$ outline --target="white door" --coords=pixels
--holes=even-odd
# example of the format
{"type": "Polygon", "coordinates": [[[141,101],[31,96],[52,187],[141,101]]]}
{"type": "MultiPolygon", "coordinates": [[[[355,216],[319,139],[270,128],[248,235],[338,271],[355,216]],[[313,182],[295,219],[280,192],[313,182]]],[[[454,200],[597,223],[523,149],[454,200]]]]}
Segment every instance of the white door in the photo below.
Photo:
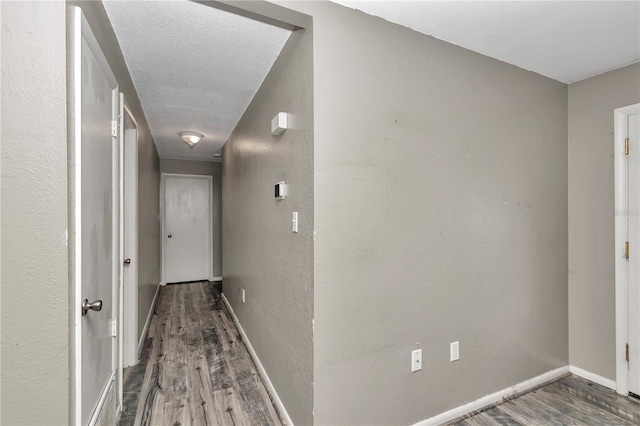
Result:
{"type": "Polygon", "coordinates": [[[74,8],[74,37],[72,51],[74,62],[74,109],[72,115],[74,122],[74,183],[72,191],[75,205],[74,212],[75,308],[75,413],[76,423],[85,424],[95,421],[106,395],[112,388],[115,376],[116,343],[112,333],[111,321],[117,316],[117,299],[119,270],[118,249],[118,140],[111,123],[118,118],[119,100],[118,85],[90,29],[79,8],[74,8]]]}
{"type": "Polygon", "coordinates": [[[640,396],[640,216],[640,141],[639,137],[640,129],[640,114],[629,115],[627,125],[630,150],[629,151],[628,186],[629,190],[629,240],[631,249],[629,260],[629,380],[629,391],[640,396]]]}
{"type": "Polygon", "coordinates": [[[137,225],[137,144],[137,124],[129,109],[125,106],[123,110],[122,122],[123,134],[123,166],[122,170],[123,190],[122,214],[124,271],[123,276],[123,315],[122,319],[123,353],[123,368],[137,364],[138,356],[138,285],[137,276],[138,272],[137,225]]]}
{"type": "Polygon", "coordinates": [[[162,182],[163,226],[162,245],[163,283],[183,282],[210,279],[212,272],[213,255],[212,250],[212,176],[162,174],[162,182]]]}

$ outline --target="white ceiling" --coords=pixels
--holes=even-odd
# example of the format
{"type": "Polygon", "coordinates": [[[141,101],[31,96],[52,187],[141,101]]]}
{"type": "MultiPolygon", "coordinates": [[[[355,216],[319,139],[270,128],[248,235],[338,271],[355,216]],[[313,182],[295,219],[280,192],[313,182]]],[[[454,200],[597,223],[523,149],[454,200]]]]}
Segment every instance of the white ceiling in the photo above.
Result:
{"type": "Polygon", "coordinates": [[[385,19],[437,38],[563,82],[570,83],[636,62],[640,61],[640,1],[353,1],[333,0],[339,3],[385,19]]]}
{"type": "Polygon", "coordinates": [[[233,130],[266,76],[289,36],[289,31],[190,1],[183,0],[161,1],[107,1],[103,2],[118,39],[161,158],[170,158],[212,161],[233,130]],[[192,151],[177,134],[182,131],[195,131],[206,136],[192,151]]]}
{"type": "MultiPolygon", "coordinates": [[[[288,39],[290,31],[186,0],[158,0],[132,1],[104,0],[105,8],[113,26],[151,129],[160,157],[212,161],[233,130],[288,39]],[[180,131],[196,131],[206,136],[192,151],[178,136],[180,131]]],[[[339,3],[483,54],[566,83],[578,81],[640,60],[640,1],[356,1],[334,0],[339,3]]]]}

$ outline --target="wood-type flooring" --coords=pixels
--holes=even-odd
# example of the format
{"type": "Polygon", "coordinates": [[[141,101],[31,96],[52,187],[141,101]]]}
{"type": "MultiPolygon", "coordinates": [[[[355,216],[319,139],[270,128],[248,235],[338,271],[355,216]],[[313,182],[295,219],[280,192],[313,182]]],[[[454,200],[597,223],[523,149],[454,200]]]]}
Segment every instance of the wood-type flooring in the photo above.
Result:
{"type": "Polygon", "coordinates": [[[221,298],[219,286],[208,282],[168,285],[161,288],[155,310],[144,345],[140,364],[125,369],[123,412],[120,419],[120,425],[195,425],[282,425],[279,417],[232,320],[221,298]]]}

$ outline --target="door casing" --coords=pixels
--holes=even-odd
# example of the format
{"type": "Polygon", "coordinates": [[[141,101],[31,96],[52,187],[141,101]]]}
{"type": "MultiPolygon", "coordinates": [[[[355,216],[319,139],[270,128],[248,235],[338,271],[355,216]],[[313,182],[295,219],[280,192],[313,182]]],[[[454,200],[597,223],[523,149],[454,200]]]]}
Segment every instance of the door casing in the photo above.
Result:
{"type": "Polygon", "coordinates": [[[137,204],[138,200],[137,192],[138,182],[138,155],[137,134],[138,124],[125,99],[123,103],[122,137],[123,143],[123,191],[122,198],[123,202],[122,217],[123,259],[130,258],[132,263],[124,267],[122,297],[122,314],[120,320],[123,352],[122,357],[122,364],[124,368],[137,364],[139,355],[138,340],[138,222],[137,204]],[[127,225],[125,233],[125,221],[127,225]]]}
{"type": "MultiPolygon", "coordinates": [[[[615,263],[616,351],[616,390],[619,394],[628,395],[629,391],[629,364],[626,360],[626,346],[629,342],[630,328],[629,292],[630,288],[629,275],[629,263],[625,255],[625,244],[629,239],[629,198],[628,194],[630,190],[640,190],[640,182],[636,183],[635,188],[628,185],[628,158],[625,152],[625,142],[628,132],[628,116],[640,113],[640,104],[635,104],[614,110],[614,158],[615,214],[615,242],[614,251],[615,263]]],[[[640,250],[640,244],[636,244],[639,246],[630,248],[636,251],[640,250]]],[[[640,149],[640,145],[631,149],[640,149]]],[[[636,362],[640,362],[640,357],[637,358],[636,362]]],[[[640,283],[634,283],[637,287],[640,283]]]]}
{"type": "Polygon", "coordinates": [[[209,253],[208,259],[209,281],[214,281],[213,270],[213,195],[212,191],[213,185],[213,180],[212,176],[204,175],[183,174],[161,173],[160,198],[161,226],[161,280],[160,285],[167,285],[166,276],[166,267],[167,263],[166,254],[166,239],[167,231],[165,213],[165,181],[167,177],[193,178],[204,179],[208,179],[209,195],[209,233],[208,237],[209,253]]]}

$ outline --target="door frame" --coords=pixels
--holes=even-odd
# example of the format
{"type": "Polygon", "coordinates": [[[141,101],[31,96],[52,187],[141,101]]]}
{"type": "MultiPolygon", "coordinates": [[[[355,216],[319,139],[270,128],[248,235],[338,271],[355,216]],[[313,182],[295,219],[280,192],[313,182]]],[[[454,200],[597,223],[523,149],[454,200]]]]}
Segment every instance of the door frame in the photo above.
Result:
{"type": "Polygon", "coordinates": [[[138,360],[138,236],[138,132],[139,126],[125,98],[123,104],[123,112],[133,124],[133,128],[128,129],[123,116],[121,133],[123,153],[122,163],[124,172],[122,198],[123,203],[122,220],[121,224],[123,240],[123,260],[125,256],[124,249],[124,244],[127,243],[128,253],[131,263],[124,268],[121,302],[123,308],[119,319],[122,353],[122,368],[137,364],[138,360]],[[124,223],[125,217],[128,222],[128,236],[124,232],[124,223]]]}
{"type": "Polygon", "coordinates": [[[166,241],[165,235],[167,234],[165,216],[164,212],[165,200],[164,192],[165,186],[165,181],[167,177],[175,177],[190,178],[207,179],[209,192],[209,235],[208,242],[209,254],[208,259],[209,281],[214,281],[213,270],[213,176],[209,175],[186,174],[172,173],[161,173],[160,192],[161,241],[160,245],[161,253],[161,280],[160,285],[167,285],[166,276],[166,261],[165,257],[166,251],[165,245],[166,241]]]}
{"type": "MultiPolygon", "coordinates": [[[[73,424],[82,424],[82,317],[81,302],[83,297],[82,288],[82,171],[82,72],[77,72],[82,67],[82,39],[86,40],[96,59],[104,69],[107,79],[116,87],[113,91],[112,120],[117,121],[119,113],[119,84],[93,32],[80,7],[70,6],[68,16],[70,26],[67,39],[69,55],[68,62],[70,66],[69,75],[68,117],[69,129],[69,158],[70,164],[68,192],[70,201],[69,218],[70,286],[71,290],[70,310],[72,329],[71,333],[73,360],[70,365],[71,373],[71,400],[70,419],[73,424]]],[[[119,150],[118,143],[113,143],[112,176],[112,187],[114,191],[112,195],[112,255],[113,259],[112,270],[112,294],[117,296],[119,289],[120,254],[119,249],[119,201],[118,186],[119,150]]],[[[118,338],[112,336],[112,365],[110,374],[101,393],[97,404],[90,418],[90,426],[96,423],[109,393],[117,379],[116,372],[118,365],[118,338]]],[[[112,320],[118,318],[120,310],[118,299],[114,298],[112,320]]],[[[115,417],[119,416],[122,407],[116,404],[115,417]]]]}
{"type": "Polygon", "coordinates": [[[640,103],[614,109],[614,148],[615,226],[615,316],[616,338],[616,390],[619,394],[628,395],[629,372],[626,357],[626,345],[629,340],[629,263],[625,256],[625,244],[628,240],[628,196],[627,177],[628,169],[627,164],[628,160],[625,154],[625,140],[627,136],[629,116],[640,113],[640,103]]]}

